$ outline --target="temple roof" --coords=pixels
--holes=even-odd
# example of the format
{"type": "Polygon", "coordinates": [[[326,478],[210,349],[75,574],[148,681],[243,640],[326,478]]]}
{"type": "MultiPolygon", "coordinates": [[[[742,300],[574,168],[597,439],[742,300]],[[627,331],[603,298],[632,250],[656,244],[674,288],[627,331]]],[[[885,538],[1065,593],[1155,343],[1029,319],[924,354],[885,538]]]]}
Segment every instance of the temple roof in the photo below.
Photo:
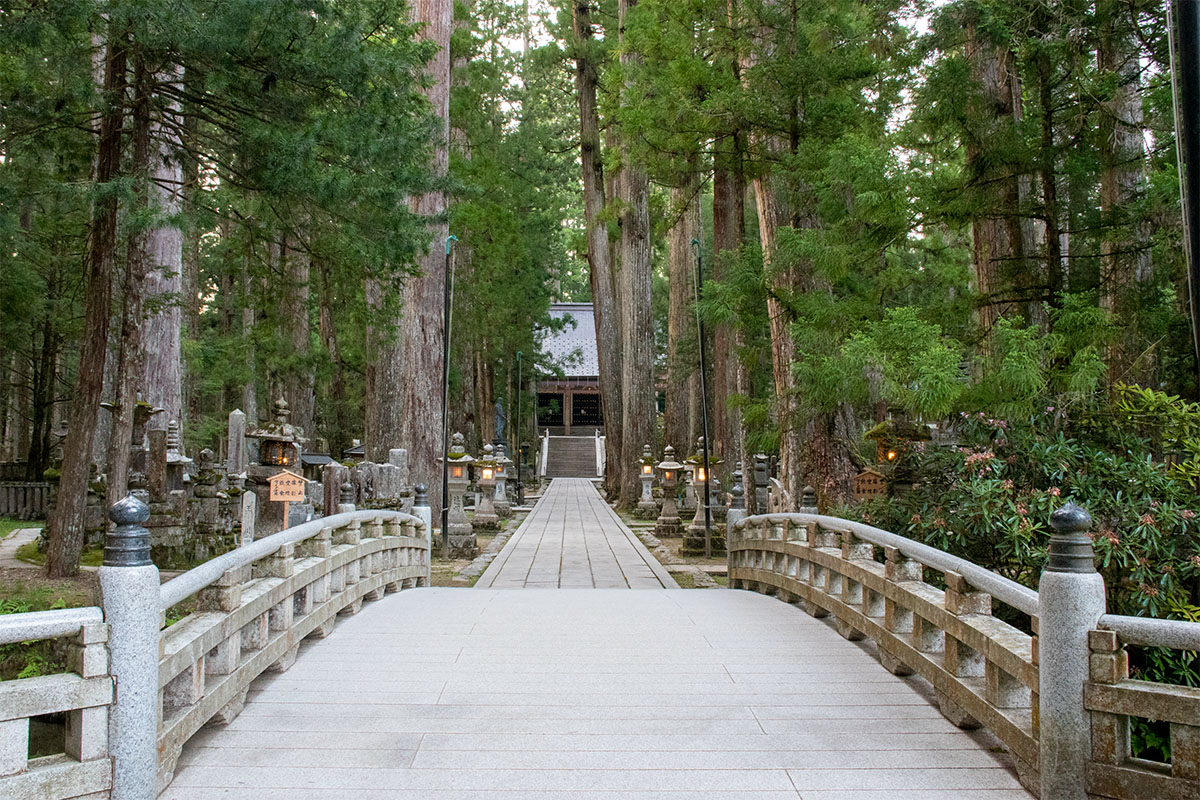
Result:
{"type": "Polygon", "coordinates": [[[553,319],[572,318],[575,324],[568,323],[562,331],[548,331],[542,347],[553,364],[562,369],[564,376],[570,378],[596,378],[599,374],[596,338],[592,303],[557,303],[550,306],[550,314],[553,319]]]}

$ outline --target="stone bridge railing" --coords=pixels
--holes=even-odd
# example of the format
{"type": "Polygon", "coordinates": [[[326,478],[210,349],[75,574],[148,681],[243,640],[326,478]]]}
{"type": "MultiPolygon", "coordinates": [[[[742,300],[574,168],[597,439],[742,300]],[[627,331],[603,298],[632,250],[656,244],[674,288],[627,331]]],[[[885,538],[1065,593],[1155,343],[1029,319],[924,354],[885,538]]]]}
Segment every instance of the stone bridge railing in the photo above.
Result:
{"type": "Polygon", "coordinates": [[[69,637],[68,662],[69,673],[0,682],[0,797],[16,799],[49,798],[104,797],[111,787],[113,774],[108,745],[109,710],[114,698],[114,682],[109,673],[106,644],[110,630],[99,607],[0,615],[0,645],[69,637]],[[65,714],[66,724],[62,754],[30,759],[30,719],[48,714],[65,714]]]}
{"type": "Polygon", "coordinates": [[[429,522],[425,517],[390,511],[355,511],[318,519],[243,546],[162,584],[149,556],[148,507],[131,497],[114,506],[112,517],[119,527],[106,538],[105,565],[99,570],[104,607],[0,616],[0,644],[72,636],[68,674],[0,683],[0,798],[151,800],[170,782],[182,745],[208,722],[228,722],[240,712],[251,683],[264,672],[287,670],[304,638],[323,638],[332,632],[338,615],[357,613],[364,600],[377,600],[388,592],[428,585],[430,564],[429,522]],[[28,760],[29,718],[57,712],[68,713],[64,755],[28,760]],[[181,619],[164,628],[175,607],[194,597],[195,607],[181,619]]]}
{"type": "Polygon", "coordinates": [[[1151,800],[1200,797],[1200,689],[1129,680],[1125,644],[1200,651],[1200,624],[1104,615],[1104,583],[1093,567],[1086,512],[1071,505],[1054,514],[1050,562],[1037,592],[945,552],[865,524],[814,514],[767,514],[729,521],[729,587],[769,592],[817,617],[832,617],[837,630],[849,640],[872,639],[884,667],[897,675],[919,674],[931,683],[944,716],[961,728],[987,727],[1010,749],[1023,784],[1046,800],[1105,798],[1151,800]],[[1131,717],[1168,721],[1171,727],[1171,763],[1161,764],[1131,757],[1128,726],[1131,717]],[[1009,607],[1013,621],[1029,618],[1024,630],[992,615],[994,602],[1009,607]]]}

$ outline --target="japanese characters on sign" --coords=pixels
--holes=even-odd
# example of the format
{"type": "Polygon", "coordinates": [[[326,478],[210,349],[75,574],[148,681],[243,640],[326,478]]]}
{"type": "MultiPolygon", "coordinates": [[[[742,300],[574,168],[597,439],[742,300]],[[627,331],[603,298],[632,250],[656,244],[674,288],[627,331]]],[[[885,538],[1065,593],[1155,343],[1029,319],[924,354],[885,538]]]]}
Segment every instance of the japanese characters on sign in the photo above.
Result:
{"type": "Polygon", "coordinates": [[[881,473],[869,469],[857,475],[854,480],[854,494],[857,500],[875,496],[887,494],[887,481],[881,473]]]}
{"type": "Polygon", "coordinates": [[[307,479],[286,470],[268,479],[270,489],[269,496],[269,501],[303,502],[306,498],[306,489],[307,479]]]}

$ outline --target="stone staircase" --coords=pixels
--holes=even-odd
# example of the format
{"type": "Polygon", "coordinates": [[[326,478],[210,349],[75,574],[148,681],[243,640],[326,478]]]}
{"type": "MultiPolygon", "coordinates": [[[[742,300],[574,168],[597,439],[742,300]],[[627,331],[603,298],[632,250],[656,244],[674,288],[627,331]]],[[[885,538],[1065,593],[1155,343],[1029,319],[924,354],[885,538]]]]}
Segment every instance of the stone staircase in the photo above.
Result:
{"type": "Polygon", "coordinates": [[[596,478],[596,441],[595,437],[550,436],[548,446],[545,476],[549,478],[561,477],[596,478]]]}

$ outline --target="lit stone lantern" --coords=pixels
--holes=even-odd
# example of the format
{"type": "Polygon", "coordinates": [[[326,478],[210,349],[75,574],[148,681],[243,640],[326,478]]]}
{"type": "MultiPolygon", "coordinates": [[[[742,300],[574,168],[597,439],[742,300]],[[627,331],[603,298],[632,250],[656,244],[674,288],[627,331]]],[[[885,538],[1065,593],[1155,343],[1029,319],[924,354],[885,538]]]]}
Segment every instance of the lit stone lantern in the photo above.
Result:
{"type": "Polygon", "coordinates": [[[637,518],[646,519],[654,519],[658,514],[658,506],[653,497],[652,489],[654,478],[654,461],[650,446],[645,444],[642,456],[639,462],[640,472],[639,476],[642,487],[642,494],[634,513],[637,518]]]}
{"type": "Polygon", "coordinates": [[[475,462],[475,466],[479,491],[478,495],[479,501],[475,511],[473,523],[475,528],[488,529],[497,529],[499,525],[499,517],[496,511],[494,499],[497,486],[497,473],[499,466],[493,455],[494,451],[492,445],[486,444],[484,450],[482,458],[475,462]]]}
{"type": "Polygon", "coordinates": [[[675,491],[684,465],[674,460],[674,448],[668,445],[664,450],[664,460],[655,466],[661,477],[663,489],[663,500],[661,512],[656,522],[655,535],[660,538],[676,538],[682,536],[683,528],[675,503],[675,491]]]}
{"type": "Polygon", "coordinates": [[[468,467],[474,460],[465,450],[464,438],[461,433],[455,433],[452,438],[447,461],[449,504],[447,512],[447,535],[450,558],[473,558],[479,553],[472,524],[466,515],[464,507],[464,496],[469,484],[468,467]]]}
{"type": "Polygon", "coordinates": [[[299,471],[303,431],[289,423],[290,411],[286,402],[282,398],[275,403],[274,421],[248,432],[246,437],[258,441],[258,460],[247,467],[247,488],[252,488],[257,496],[257,515],[254,529],[256,538],[262,538],[290,527],[284,516],[288,503],[270,500],[270,483],[272,479],[286,471],[299,471]]]}
{"type": "MultiPolygon", "coordinates": [[[[912,489],[915,476],[915,462],[911,456],[923,442],[931,441],[929,425],[910,421],[902,408],[891,408],[887,419],[865,433],[863,438],[876,443],[876,467],[859,475],[864,486],[870,482],[868,473],[872,473],[886,483],[887,495],[903,495],[912,489]]],[[[864,496],[883,492],[866,490],[855,493],[864,496]]]]}
{"type": "Polygon", "coordinates": [[[720,494],[720,485],[714,475],[708,474],[723,461],[710,454],[709,461],[709,470],[705,469],[703,454],[704,441],[702,436],[697,443],[697,453],[687,460],[692,466],[690,487],[695,500],[695,511],[692,521],[687,527],[681,552],[686,555],[702,555],[706,553],[705,536],[706,508],[710,508],[709,512],[712,549],[714,553],[723,552],[725,548],[723,532],[716,526],[717,514],[709,505],[720,494]],[[705,490],[706,478],[708,482],[708,499],[705,490]]]}
{"type": "Polygon", "coordinates": [[[494,505],[497,516],[502,519],[508,519],[511,515],[511,504],[508,497],[507,488],[507,483],[511,468],[514,462],[508,457],[505,445],[502,443],[497,446],[496,459],[496,484],[494,496],[494,505]]]}

